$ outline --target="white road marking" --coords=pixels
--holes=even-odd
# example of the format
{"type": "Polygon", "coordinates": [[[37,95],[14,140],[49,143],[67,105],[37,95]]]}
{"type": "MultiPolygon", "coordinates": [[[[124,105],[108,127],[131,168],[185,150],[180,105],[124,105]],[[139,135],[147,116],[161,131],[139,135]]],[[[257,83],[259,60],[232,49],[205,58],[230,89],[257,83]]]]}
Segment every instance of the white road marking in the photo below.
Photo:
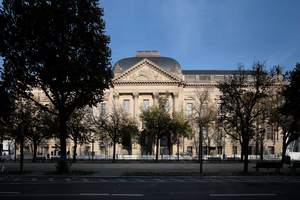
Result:
{"type": "Polygon", "coordinates": [[[111,194],[104,194],[90,193],[81,193],[78,195],[84,195],[97,196],[108,196],[111,194]]]}
{"type": "Polygon", "coordinates": [[[167,182],[161,179],[152,179],[157,181],[160,182],[167,182]]]}
{"type": "Polygon", "coordinates": [[[83,181],[88,182],[90,181],[87,179],[83,179],[83,181]]]}
{"type": "Polygon", "coordinates": [[[53,181],[53,178],[49,178],[49,181],[53,181]]]}
{"type": "Polygon", "coordinates": [[[144,180],[138,179],[134,179],[140,182],[147,182],[144,180]]]}
{"type": "Polygon", "coordinates": [[[105,182],[107,182],[107,180],[101,179],[100,180],[100,181],[105,182]]]}
{"type": "Polygon", "coordinates": [[[38,178],[33,178],[32,181],[36,181],[37,179],[38,178]]]}
{"type": "Polygon", "coordinates": [[[128,182],[126,180],[120,179],[116,179],[122,182],[128,182]]]}
{"type": "Polygon", "coordinates": [[[221,197],[235,197],[239,196],[237,197],[244,196],[277,196],[277,194],[210,194],[210,196],[221,197]]]}
{"type": "Polygon", "coordinates": [[[143,194],[111,194],[111,196],[125,196],[138,197],[143,196],[143,194]]]}
{"type": "Polygon", "coordinates": [[[66,181],[71,181],[71,179],[70,178],[66,178],[66,181]]]}
{"type": "Polygon", "coordinates": [[[0,192],[0,194],[20,194],[20,192],[0,192]]]}

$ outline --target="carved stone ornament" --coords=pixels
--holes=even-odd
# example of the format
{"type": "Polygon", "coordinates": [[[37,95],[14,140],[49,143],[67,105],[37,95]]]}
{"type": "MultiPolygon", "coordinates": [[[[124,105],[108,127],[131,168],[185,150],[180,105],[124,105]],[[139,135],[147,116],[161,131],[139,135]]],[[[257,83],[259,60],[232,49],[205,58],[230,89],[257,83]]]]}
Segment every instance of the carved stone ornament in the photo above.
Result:
{"type": "Polygon", "coordinates": [[[168,78],[151,68],[147,66],[145,66],[143,67],[132,74],[124,78],[123,80],[130,81],[165,81],[170,79],[168,78]]]}
{"type": "Polygon", "coordinates": [[[117,73],[121,73],[122,71],[122,69],[119,65],[119,63],[116,63],[116,65],[114,69],[114,72],[117,73]]]}
{"type": "Polygon", "coordinates": [[[276,67],[277,75],[281,75],[282,74],[282,70],[280,66],[278,65],[277,69],[276,67]]]}
{"type": "Polygon", "coordinates": [[[139,93],[138,92],[134,92],[133,95],[134,98],[138,98],[139,97],[139,93]]]}
{"type": "Polygon", "coordinates": [[[179,92],[173,92],[173,96],[176,98],[178,98],[179,94],[179,92]]]}
{"type": "Polygon", "coordinates": [[[114,98],[119,98],[119,93],[118,92],[114,92],[113,95],[114,98]]]}
{"type": "Polygon", "coordinates": [[[176,61],[174,65],[171,69],[171,72],[176,73],[178,73],[178,65],[176,61]]]}

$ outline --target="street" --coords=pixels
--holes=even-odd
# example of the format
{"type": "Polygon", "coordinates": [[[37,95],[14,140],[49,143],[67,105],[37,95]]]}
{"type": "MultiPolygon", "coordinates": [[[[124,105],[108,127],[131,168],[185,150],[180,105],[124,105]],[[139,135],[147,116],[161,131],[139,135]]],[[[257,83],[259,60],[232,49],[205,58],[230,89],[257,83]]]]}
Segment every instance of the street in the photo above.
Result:
{"type": "Polygon", "coordinates": [[[82,199],[170,199],[174,200],[179,199],[254,199],[258,200],[262,199],[266,200],[271,199],[299,199],[298,192],[300,181],[299,179],[276,179],[260,178],[254,179],[222,177],[224,178],[190,179],[178,179],[174,178],[166,179],[142,178],[118,178],[114,179],[98,178],[64,178],[60,177],[48,178],[39,177],[35,178],[17,177],[2,177],[0,181],[0,199],[23,199],[21,200],[41,199],[45,200],[52,199],[67,199],[72,198],[73,200],[82,199]]]}

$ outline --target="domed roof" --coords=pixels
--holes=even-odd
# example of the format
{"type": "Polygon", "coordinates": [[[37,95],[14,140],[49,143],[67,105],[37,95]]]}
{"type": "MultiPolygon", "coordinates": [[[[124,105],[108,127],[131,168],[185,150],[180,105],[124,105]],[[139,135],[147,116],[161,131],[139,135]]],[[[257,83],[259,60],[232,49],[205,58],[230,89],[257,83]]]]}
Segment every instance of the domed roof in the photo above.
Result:
{"type": "Polygon", "coordinates": [[[114,71],[116,68],[116,66],[119,70],[121,67],[122,72],[126,71],[128,69],[146,58],[147,59],[161,67],[167,71],[174,71],[172,70],[177,69],[177,73],[182,73],[181,67],[180,65],[175,59],[167,57],[163,57],[155,56],[156,57],[148,56],[138,56],[138,52],[136,57],[125,58],[118,61],[113,67],[114,71]]]}

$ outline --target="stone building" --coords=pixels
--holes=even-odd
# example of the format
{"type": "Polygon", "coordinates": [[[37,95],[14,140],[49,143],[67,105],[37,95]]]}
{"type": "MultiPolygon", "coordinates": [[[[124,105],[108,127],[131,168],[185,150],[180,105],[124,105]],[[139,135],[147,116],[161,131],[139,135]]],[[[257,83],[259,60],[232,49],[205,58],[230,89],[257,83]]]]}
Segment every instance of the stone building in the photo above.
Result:
{"type": "MultiPolygon", "coordinates": [[[[121,105],[123,109],[138,120],[141,112],[141,108],[153,105],[156,95],[161,94],[169,93],[169,112],[182,109],[188,114],[192,114],[193,110],[193,106],[196,102],[195,95],[196,90],[210,89],[211,104],[217,106],[220,93],[215,86],[219,81],[223,81],[226,77],[232,75],[236,71],[230,70],[183,70],[179,62],[172,58],[165,57],[161,57],[159,51],[137,51],[135,57],[125,58],[118,61],[113,67],[114,72],[113,85],[110,89],[106,90],[104,96],[104,101],[92,109],[94,115],[106,114],[110,112],[114,103],[121,105]]],[[[212,140],[208,148],[207,137],[209,133],[204,132],[203,152],[204,154],[233,156],[241,154],[241,147],[238,141],[234,141],[228,137],[220,130],[216,139],[212,140]]],[[[186,138],[182,138],[179,148],[175,143],[171,149],[171,154],[176,155],[177,153],[185,155],[197,155],[199,148],[199,130],[194,125],[193,136],[186,138]]],[[[282,152],[282,141],[279,133],[275,133],[271,127],[266,127],[267,137],[264,143],[264,154],[277,155],[282,152]]],[[[117,145],[116,153],[119,155],[139,155],[148,153],[145,148],[132,141],[129,146],[125,147],[121,145],[117,145]]],[[[106,143],[99,141],[95,141],[94,155],[112,155],[112,144],[106,143]]],[[[46,149],[42,146],[40,150],[42,154],[56,155],[59,153],[52,141],[51,144],[45,145],[46,149]]],[[[90,154],[92,149],[92,144],[78,146],[77,155],[90,154]]],[[[169,150],[166,147],[166,142],[161,139],[160,146],[160,154],[169,154],[169,150]]],[[[251,141],[248,154],[252,155],[256,154],[255,142],[251,141]]],[[[67,151],[72,152],[73,143],[68,143],[67,151]]],[[[39,97],[43,96],[40,89],[36,89],[36,93],[39,97]]],[[[47,105],[47,98],[41,99],[47,105]]],[[[155,154],[155,149],[153,146],[151,154],[155,154]]]]}

